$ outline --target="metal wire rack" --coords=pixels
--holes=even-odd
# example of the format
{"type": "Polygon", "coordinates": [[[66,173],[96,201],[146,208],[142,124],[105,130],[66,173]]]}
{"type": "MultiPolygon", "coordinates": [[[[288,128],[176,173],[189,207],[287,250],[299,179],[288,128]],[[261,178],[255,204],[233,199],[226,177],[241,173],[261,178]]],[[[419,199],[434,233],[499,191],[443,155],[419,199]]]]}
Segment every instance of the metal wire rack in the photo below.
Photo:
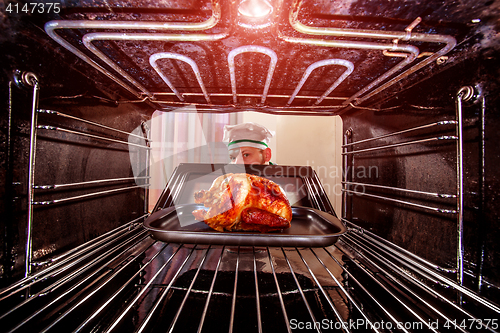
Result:
{"type": "MultiPolygon", "coordinates": [[[[248,332],[289,332],[301,330],[312,331],[374,332],[453,331],[469,332],[480,331],[497,332],[500,307],[463,286],[455,277],[458,270],[440,267],[344,219],[350,230],[334,245],[323,248],[240,247],[165,243],[153,240],[141,224],[146,215],[44,263],[44,268],[27,275],[24,279],[0,291],[0,325],[5,332],[48,331],[101,332],[188,332],[248,332]]],[[[313,207],[327,212],[331,206],[322,188],[314,180],[306,185],[313,207]]],[[[179,186],[183,183],[180,178],[174,180],[179,186]]],[[[179,193],[173,187],[172,195],[179,193]]],[[[459,194],[451,199],[461,198],[459,194]]]]}
{"type": "Polygon", "coordinates": [[[164,331],[173,332],[252,331],[256,332],[308,330],[317,331],[371,331],[380,332],[397,331],[410,332],[420,329],[436,332],[445,330],[467,332],[479,329],[495,332],[498,324],[494,319],[500,308],[459,285],[430,264],[367,232],[361,233],[354,228],[334,246],[323,248],[280,248],[230,247],[186,244],[167,244],[152,240],[140,225],[140,221],[133,221],[127,225],[55,260],[50,267],[26,280],[3,291],[0,296],[3,310],[0,320],[6,331],[94,331],[145,332],[164,331]],[[481,313],[472,313],[465,307],[460,306],[450,298],[450,290],[458,292],[481,306],[481,313]]]}
{"type": "MultiPolygon", "coordinates": [[[[146,164],[145,176],[131,177],[122,177],[103,179],[97,179],[71,183],[35,185],[35,176],[38,130],[44,130],[61,132],[76,136],[88,138],[82,145],[95,144],[102,142],[121,145],[127,148],[131,146],[146,150],[145,158],[149,160],[149,132],[146,131],[145,136],[141,136],[98,123],[57,111],[38,108],[39,96],[39,90],[38,79],[33,75],[33,87],[32,110],[29,147],[28,190],[28,204],[26,244],[25,279],[32,274],[32,267],[45,264],[45,262],[34,262],[32,245],[33,237],[32,232],[35,206],[49,206],[109,195],[121,192],[144,188],[146,199],[149,176],[149,168],[146,164]],[[93,134],[87,131],[82,131],[62,126],[43,125],[39,124],[39,114],[49,115],[79,123],[103,130],[107,134],[93,134]],[[83,194],[73,195],[45,200],[35,200],[35,193],[50,193],[60,189],[69,189],[73,191],[85,189],[87,185],[100,186],[112,186],[112,189],[87,191],[83,194]],[[112,137],[112,134],[124,134],[140,143],[134,143],[133,140],[126,141],[112,137]],[[131,182],[143,181],[141,185],[130,185],[131,182]]],[[[146,202],[143,211],[147,212],[146,202]]]]}

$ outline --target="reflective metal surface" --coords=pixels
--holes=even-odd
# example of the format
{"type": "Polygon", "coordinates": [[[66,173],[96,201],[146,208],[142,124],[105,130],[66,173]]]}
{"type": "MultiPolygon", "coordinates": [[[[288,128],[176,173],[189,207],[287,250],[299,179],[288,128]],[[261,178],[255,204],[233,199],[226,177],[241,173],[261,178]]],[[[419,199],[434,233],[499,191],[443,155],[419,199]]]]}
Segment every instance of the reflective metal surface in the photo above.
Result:
{"type": "Polygon", "coordinates": [[[313,208],[292,206],[293,214],[290,227],[286,229],[275,232],[262,233],[256,232],[222,232],[214,231],[203,222],[195,220],[192,211],[205,208],[202,204],[181,204],[159,210],[150,216],[144,223],[144,227],[149,230],[155,239],[166,242],[243,246],[274,246],[282,247],[293,246],[322,247],[334,244],[341,235],[345,233],[346,229],[342,222],[335,216],[313,208]]]}

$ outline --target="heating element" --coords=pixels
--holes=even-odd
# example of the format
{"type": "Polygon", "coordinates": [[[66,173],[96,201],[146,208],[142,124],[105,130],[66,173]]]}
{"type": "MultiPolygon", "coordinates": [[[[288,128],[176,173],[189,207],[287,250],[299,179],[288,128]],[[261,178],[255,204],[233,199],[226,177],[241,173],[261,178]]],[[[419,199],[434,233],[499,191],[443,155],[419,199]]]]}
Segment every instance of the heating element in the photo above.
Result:
{"type": "Polygon", "coordinates": [[[376,30],[329,27],[302,23],[310,19],[304,1],[295,0],[272,12],[273,20],[282,22],[282,27],[276,24],[250,27],[231,9],[226,8],[217,0],[206,5],[210,15],[192,14],[198,21],[154,21],[154,16],[143,21],[113,20],[98,19],[90,14],[93,19],[81,20],[66,19],[47,22],[43,28],[53,40],[116,83],[141,101],[147,101],[157,109],[168,110],[188,105],[197,105],[197,112],[213,112],[244,107],[258,110],[265,107],[266,112],[297,114],[337,114],[351,109],[436,61],[446,63],[445,55],[455,47],[456,41],[453,36],[431,33],[413,32],[423,19],[415,17],[400,31],[376,30]],[[264,45],[250,44],[228,49],[225,42],[235,38],[245,39],[258,32],[264,45]],[[379,64],[369,70],[375,71],[374,80],[366,80],[366,65],[360,62],[357,52],[363,53],[366,59],[377,57],[379,64]],[[294,58],[301,57],[305,50],[305,59],[296,69],[288,68],[287,62],[296,62],[294,58]],[[319,68],[323,70],[304,90],[308,77],[319,68]],[[207,59],[207,48],[218,56],[212,60],[207,59]],[[178,51],[161,52],[162,48],[170,48],[173,44],[178,51]],[[243,27],[242,31],[235,30],[234,25],[243,27]],[[338,49],[345,53],[333,56],[338,49]],[[348,67],[340,72],[337,66],[348,67]],[[158,81],[158,76],[168,89],[158,81]],[[115,59],[118,52],[121,60],[115,59]],[[342,91],[335,90],[342,85],[342,91]],[[143,61],[146,55],[149,61],[143,61]]]}

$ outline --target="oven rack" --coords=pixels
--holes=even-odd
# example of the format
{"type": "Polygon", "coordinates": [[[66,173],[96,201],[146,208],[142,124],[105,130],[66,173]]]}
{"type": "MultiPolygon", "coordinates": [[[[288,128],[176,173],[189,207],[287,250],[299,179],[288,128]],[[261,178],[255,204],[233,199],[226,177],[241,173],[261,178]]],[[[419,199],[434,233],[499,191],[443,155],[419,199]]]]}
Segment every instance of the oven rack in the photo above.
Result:
{"type": "Polygon", "coordinates": [[[413,255],[391,243],[386,241],[381,242],[374,239],[374,235],[367,236],[368,232],[355,226],[341,241],[337,247],[347,254],[356,267],[383,289],[396,301],[395,306],[410,312],[413,316],[410,322],[419,322],[424,329],[435,332],[446,331],[457,331],[466,332],[485,331],[498,332],[498,325],[486,325],[488,318],[490,323],[500,312],[500,307],[470,290],[457,283],[450,274],[443,274],[443,269],[431,263],[422,263],[426,260],[413,255]],[[464,306],[464,302],[474,304],[472,307],[464,306]]]}
{"type": "Polygon", "coordinates": [[[488,320],[498,317],[499,307],[469,291],[402,250],[382,244],[375,235],[353,228],[335,245],[324,248],[280,248],[215,246],[186,244],[168,244],[153,240],[140,225],[140,220],[135,220],[68,254],[31,278],[0,292],[1,315],[0,322],[6,332],[91,331],[116,332],[239,331],[265,332],[274,331],[293,331],[312,323],[319,323],[314,331],[377,332],[448,331],[473,332],[483,324],[482,331],[496,332],[494,321],[488,320]],[[472,313],[447,297],[450,287],[458,289],[482,305],[480,312],[472,313]],[[430,286],[422,280],[432,280],[430,286]]]}
{"type": "Polygon", "coordinates": [[[150,142],[148,129],[144,122],[142,126],[144,132],[143,136],[128,132],[85,119],[57,111],[38,108],[39,92],[39,81],[33,74],[33,91],[29,148],[28,189],[28,203],[26,243],[25,278],[29,278],[33,268],[46,264],[47,261],[37,262],[33,260],[32,235],[35,207],[47,206],[51,207],[57,205],[112,195],[118,193],[145,188],[145,196],[144,213],[147,213],[147,203],[149,172],[149,165],[146,164],[145,176],[129,177],[119,177],[103,179],[97,179],[79,182],[55,184],[35,184],[35,173],[37,149],[37,140],[40,136],[39,130],[53,131],[68,134],[75,137],[84,137],[85,141],[74,141],[73,144],[106,148],[99,143],[106,142],[111,145],[124,145],[127,152],[131,146],[146,150],[146,159],[149,159],[150,142]],[[105,131],[106,135],[92,133],[88,131],[76,130],[64,125],[51,125],[39,124],[39,114],[77,122],[105,131]],[[43,200],[35,200],[35,194],[41,195],[45,197],[57,194],[59,190],[71,190],[75,194],[68,196],[43,200]],[[115,135],[128,135],[129,141],[115,138],[115,135]],[[137,185],[130,185],[133,181],[137,185]],[[140,142],[135,144],[134,140],[140,142]]]}
{"type": "MultiPolygon", "coordinates": [[[[212,246],[188,244],[169,244],[153,240],[141,226],[144,216],[54,259],[29,277],[0,292],[1,309],[7,309],[0,314],[0,324],[9,332],[37,331],[41,332],[58,331],[149,332],[158,331],[181,332],[244,331],[261,332],[278,331],[291,332],[313,324],[313,331],[375,332],[450,331],[473,332],[478,330],[494,332],[498,331],[494,320],[500,312],[499,307],[452,280],[456,270],[439,267],[344,219],[350,230],[335,245],[324,248],[283,248],[212,246]],[[469,300],[477,305],[470,309],[466,306],[469,300]]],[[[313,180],[307,184],[315,208],[327,211],[331,206],[320,186],[313,180]]]]}
{"type": "Polygon", "coordinates": [[[426,280],[432,285],[441,287],[443,290],[455,290],[456,294],[454,298],[459,301],[463,295],[482,305],[497,314],[500,313],[500,307],[480,296],[473,291],[459,284],[453,278],[453,274],[456,270],[441,267],[402,248],[384,239],[369,231],[359,227],[349,221],[343,219],[344,222],[351,226],[349,233],[344,241],[349,240],[349,246],[364,254],[365,259],[368,256],[375,257],[378,262],[382,263],[393,270],[398,270],[400,276],[410,280],[436,297],[449,304],[464,314],[469,315],[464,309],[454,302],[436,290],[421,282],[426,280]]]}

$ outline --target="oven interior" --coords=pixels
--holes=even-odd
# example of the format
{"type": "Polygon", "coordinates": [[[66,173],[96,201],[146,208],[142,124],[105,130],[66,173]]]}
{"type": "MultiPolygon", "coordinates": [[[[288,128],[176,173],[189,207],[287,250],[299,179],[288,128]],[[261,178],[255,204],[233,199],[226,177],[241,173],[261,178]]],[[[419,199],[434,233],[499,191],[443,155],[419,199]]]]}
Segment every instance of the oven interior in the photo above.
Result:
{"type": "MultiPolygon", "coordinates": [[[[6,331],[251,331],[416,331],[498,331],[500,293],[498,191],[500,155],[497,148],[500,107],[499,1],[418,1],[209,0],[203,1],[124,1],[2,2],[1,20],[1,164],[2,204],[0,320],[6,331]],[[336,215],[348,229],[335,244],[325,247],[253,247],[161,242],[153,239],[142,224],[148,216],[149,172],[147,167],[151,149],[148,122],[156,111],[222,114],[252,111],[280,116],[342,117],[342,207],[336,212],[316,174],[298,204],[336,215]],[[248,16],[247,9],[262,6],[263,16],[248,16]],[[367,179],[359,170],[377,169],[377,177],[367,179]]],[[[152,211],[172,206],[186,185],[189,166],[179,166],[152,211]]]]}

